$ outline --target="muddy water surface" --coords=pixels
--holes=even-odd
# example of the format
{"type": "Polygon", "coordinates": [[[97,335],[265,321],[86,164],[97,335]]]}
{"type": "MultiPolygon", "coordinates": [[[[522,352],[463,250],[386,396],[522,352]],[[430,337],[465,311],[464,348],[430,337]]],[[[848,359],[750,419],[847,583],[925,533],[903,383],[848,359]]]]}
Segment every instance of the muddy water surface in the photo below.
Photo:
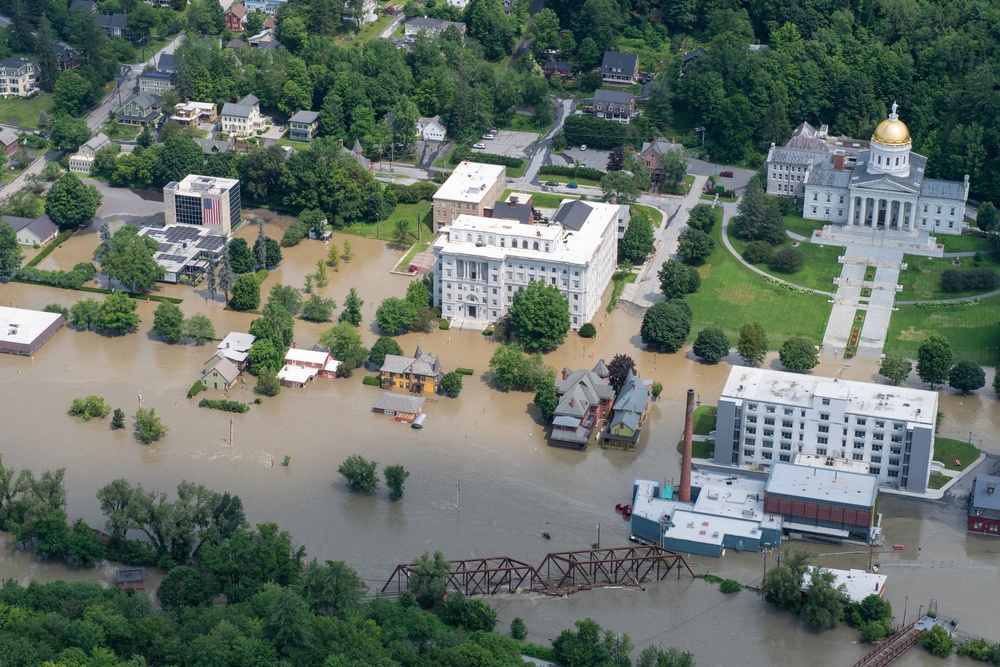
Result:
{"type": "MultiPolygon", "coordinates": [[[[5,464],[37,470],[66,466],[70,513],[98,526],[104,523],[94,493],[117,476],[169,491],[184,479],[241,495],[251,522],[276,521],[306,545],[311,556],[348,561],[372,587],[380,587],[395,565],[428,550],[441,549],[449,559],[506,555],[534,564],[548,552],[589,548],[601,523],[601,545],[627,544],[628,526],[611,509],[629,495],[634,477],[675,478],[679,472],[675,445],[681,436],[684,394],[692,386],[703,403],[715,402],[730,366],[706,366],[680,355],[656,355],[639,350],[638,320],[621,311],[598,318],[599,336],[589,341],[573,336],[545,360],[554,368],[590,366],[623,350],[635,357],[642,374],[666,385],[636,454],[592,449],[584,454],[549,448],[526,393],[492,391],[482,377],[495,345],[476,332],[447,331],[401,336],[399,342],[408,354],[417,344],[439,355],[446,371],[459,366],[475,369],[458,399],[434,398],[424,408],[430,419],[424,430],[413,430],[370,413],[380,390],[362,385],[358,375],[348,380],[319,380],[305,389],[290,389],[235,418],[233,447],[228,444],[230,414],[200,409],[184,396],[213,347],[164,344],[148,334],[155,302],[140,302],[141,332],[117,338],[63,329],[31,359],[0,356],[2,451],[5,464]],[[160,443],[138,445],[130,431],[109,432],[107,423],[79,423],[64,414],[73,397],[97,392],[131,414],[138,403],[155,408],[171,431],[160,443]],[[348,494],[335,469],[353,452],[385,464],[401,463],[410,473],[403,502],[390,503],[384,490],[374,497],[348,494]]],[[[702,581],[673,580],[634,590],[595,591],[560,600],[515,596],[494,600],[504,626],[516,615],[525,618],[534,640],[545,641],[586,615],[630,635],[637,644],[675,645],[695,652],[700,665],[849,664],[864,652],[850,629],[814,634],[747,591],[728,597],[702,581]]],[[[994,602],[1000,597],[999,542],[965,537],[963,512],[956,502],[924,503],[882,497],[888,543],[905,543],[904,552],[877,555],[889,577],[889,597],[901,619],[905,603],[911,616],[932,597],[969,632],[999,639],[994,602]]],[[[351,286],[365,299],[362,334],[369,345],[378,337],[371,325],[376,305],[387,296],[403,296],[408,279],[388,273],[401,255],[383,242],[352,237],[355,254],[320,292],[341,304],[351,286]]],[[[945,435],[974,438],[986,449],[1000,454],[993,434],[1000,415],[993,400],[942,396],[945,435]]],[[[184,298],[184,313],[207,313],[221,337],[231,330],[246,330],[253,315],[229,312],[206,292],[164,285],[160,293],[184,298]]],[[[263,291],[279,281],[299,287],[328,249],[322,243],[308,241],[284,251],[284,263],[268,277],[263,291]]],[[[712,571],[753,584],[764,572],[761,555],[729,554],[723,559],[692,558],[696,571],[712,571]]],[[[82,295],[57,289],[12,284],[0,287],[0,302],[36,309],[53,302],[69,305],[82,295]]],[[[66,574],[64,569],[42,567],[23,554],[8,555],[0,563],[0,576],[47,578],[81,576],[107,580],[106,571],[66,574]]],[[[91,257],[97,234],[90,230],[73,237],[43,262],[45,268],[68,268],[91,257]]],[[[859,548],[810,545],[821,565],[867,567],[869,553],[859,548]]],[[[815,373],[873,380],[874,366],[825,359],[815,373]]],[[[296,321],[296,344],[309,347],[326,326],[296,321]]],[[[290,219],[268,215],[266,233],[279,239],[290,219]]],[[[901,665],[946,664],[913,650],[901,665]]],[[[250,401],[253,392],[236,389],[233,398],[250,401]]],[[[252,242],[256,226],[238,232],[252,242]]]]}

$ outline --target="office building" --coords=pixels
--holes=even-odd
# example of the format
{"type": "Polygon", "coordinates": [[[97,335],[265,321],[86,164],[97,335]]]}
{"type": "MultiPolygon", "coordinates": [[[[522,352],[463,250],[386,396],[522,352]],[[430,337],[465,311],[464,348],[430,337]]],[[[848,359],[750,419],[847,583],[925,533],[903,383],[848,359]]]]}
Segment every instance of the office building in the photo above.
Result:
{"type": "Polygon", "coordinates": [[[180,182],[171,182],[164,187],[164,198],[165,220],[166,225],[179,224],[205,226],[227,237],[241,220],[240,180],[219,178],[190,174],[180,182]]]}

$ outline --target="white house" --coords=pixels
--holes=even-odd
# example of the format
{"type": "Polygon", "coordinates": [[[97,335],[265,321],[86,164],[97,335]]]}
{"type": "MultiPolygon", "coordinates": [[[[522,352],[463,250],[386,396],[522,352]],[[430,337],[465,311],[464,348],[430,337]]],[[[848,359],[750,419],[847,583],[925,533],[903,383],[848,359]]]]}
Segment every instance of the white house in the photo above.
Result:
{"type": "Polygon", "coordinates": [[[57,226],[52,221],[46,213],[36,218],[27,218],[12,216],[3,216],[3,220],[10,224],[16,235],[18,243],[25,246],[40,246],[55,238],[59,231],[57,226]]]}
{"type": "Polygon", "coordinates": [[[443,230],[433,247],[434,261],[434,305],[441,307],[443,317],[449,320],[456,318],[477,321],[484,326],[509,312],[515,291],[538,279],[558,288],[568,301],[571,325],[574,330],[593,319],[600,309],[602,296],[612,277],[616,265],[618,218],[621,209],[618,205],[567,200],[563,202],[548,224],[525,223],[504,218],[461,215],[443,230]]]}
{"type": "Polygon", "coordinates": [[[448,131],[441,121],[440,115],[432,117],[423,117],[419,118],[416,124],[417,136],[426,141],[443,141],[448,131]]]}
{"type": "Polygon", "coordinates": [[[362,26],[366,24],[374,22],[377,18],[377,12],[378,8],[376,0],[345,0],[342,16],[342,20],[346,22],[355,22],[362,26]]]}
{"type": "Polygon", "coordinates": [[[745,367],[733,367],[718,402],[714,455],[716,465],[770,467],[777,462],[794,462],[797,455],[804,454],[829,458],[831,466],[837,459],[868,463],[870,474],[878,476],[880,484],[915,493],[925,493],[933,453],[938,401],[937,392],[745,367]]]}
{"type": "Polygon", "coordinates": [[[21,97],[30,96],[39,90],[37,83],[39,75],[39,68],[35,63],[24,58],[6,58],[0,61],[0,95],[15,95],[21,97]]]}
{"type": "Polygon", "coordinates": [[[246,97],[238,99],[237,102],[228,102],[224,104],[221,114],[222,118],[222,132],[236,136],[250,136],[265,130],[267,117],[261,115],[258,98],[252,95],[247,95],[246,97]]]}
{"type": "Polygon", "coordinates": [[[110,145],[111,141],[107,136],[102,133],[97,133],[99,134],[92,138],[78,148],[78,152],[70,156],[69,161],[69,168],[71,172],[80,174],[89,175],[91,171],[95,158],[96,152],[105,146],[110,145]]]}

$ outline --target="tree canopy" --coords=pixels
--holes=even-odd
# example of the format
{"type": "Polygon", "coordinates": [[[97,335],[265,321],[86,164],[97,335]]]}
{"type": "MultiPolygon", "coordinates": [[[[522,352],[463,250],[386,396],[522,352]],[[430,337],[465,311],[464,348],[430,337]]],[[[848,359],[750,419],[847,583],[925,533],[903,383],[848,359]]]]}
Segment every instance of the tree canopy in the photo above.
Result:
{"type": "Polygon", "coordinates": [[[540,280],[535,280],[514,293],[510,314],[510,328],[527,351],[551,350],[563,342],[570,327],[570,307],[566,299],[554,285],[548,285],[540,280]]]}
{"type": "Polygon", "coordinates": [[[952,366],[952,351],[949,341],[939,334],[932,334],[919,346],[916,370],[921,381],[931,385],[942,384],[947,380],[952,366]]]}
{"type": "Polygon", "coordinates": [[[641,339],[644,344],[664,352],[672,353],[678,351],[684,344],[690,332],[691,324],[691,314],[690,307],[680,299],[674,299],[657,303],[648,309],[643,318],[640,333],[641,339]]]}
{"type": "Polygon", "coordinates": [[[810,370],[818,364],[818,356],[815,344],[806,338],[800,337],[791,337],[784,342],[779,351],[779,359],[782,365],[790,370],[802,372],[810,370]]]}
{"type": "Polygon", "coordinates": [[[156,281],[164,277],[166,270],[155,261],[154,256],[158,249],[157,241],[147,236],[140,236],[138,227],[131,224],[125,224],[111,237],[102,261],[102,270],[110,278],[118,281],[128,292],[139,293],[148,291],[155,285],[156,281]]]}
{"type": "Polygon", "coordinates": [[[71,229],[77,227],[94,216],[102,200],[102,196],[94,185],[84,185],[75,174],[66,174],[53,184],[45,197],[45,213],[50,217],[52,221],[62,229],[71,229]]]}

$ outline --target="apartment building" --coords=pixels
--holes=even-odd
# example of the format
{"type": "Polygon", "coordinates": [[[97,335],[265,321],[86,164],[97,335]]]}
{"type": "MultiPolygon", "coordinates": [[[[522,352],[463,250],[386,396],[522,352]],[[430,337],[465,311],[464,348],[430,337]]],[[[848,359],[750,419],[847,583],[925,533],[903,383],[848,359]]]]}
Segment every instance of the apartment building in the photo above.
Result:
{"type": "Polygon", "coordinates": [[[501,165],[492,165],[463,161],[455,169],[447,181],[438,189],[433,198],[433,221],[435,234],[442,226],[453,223],[460,215],[485,216],[486,210],[493,207],[502,197],[506,180],[506,168],[501,165]]]}

